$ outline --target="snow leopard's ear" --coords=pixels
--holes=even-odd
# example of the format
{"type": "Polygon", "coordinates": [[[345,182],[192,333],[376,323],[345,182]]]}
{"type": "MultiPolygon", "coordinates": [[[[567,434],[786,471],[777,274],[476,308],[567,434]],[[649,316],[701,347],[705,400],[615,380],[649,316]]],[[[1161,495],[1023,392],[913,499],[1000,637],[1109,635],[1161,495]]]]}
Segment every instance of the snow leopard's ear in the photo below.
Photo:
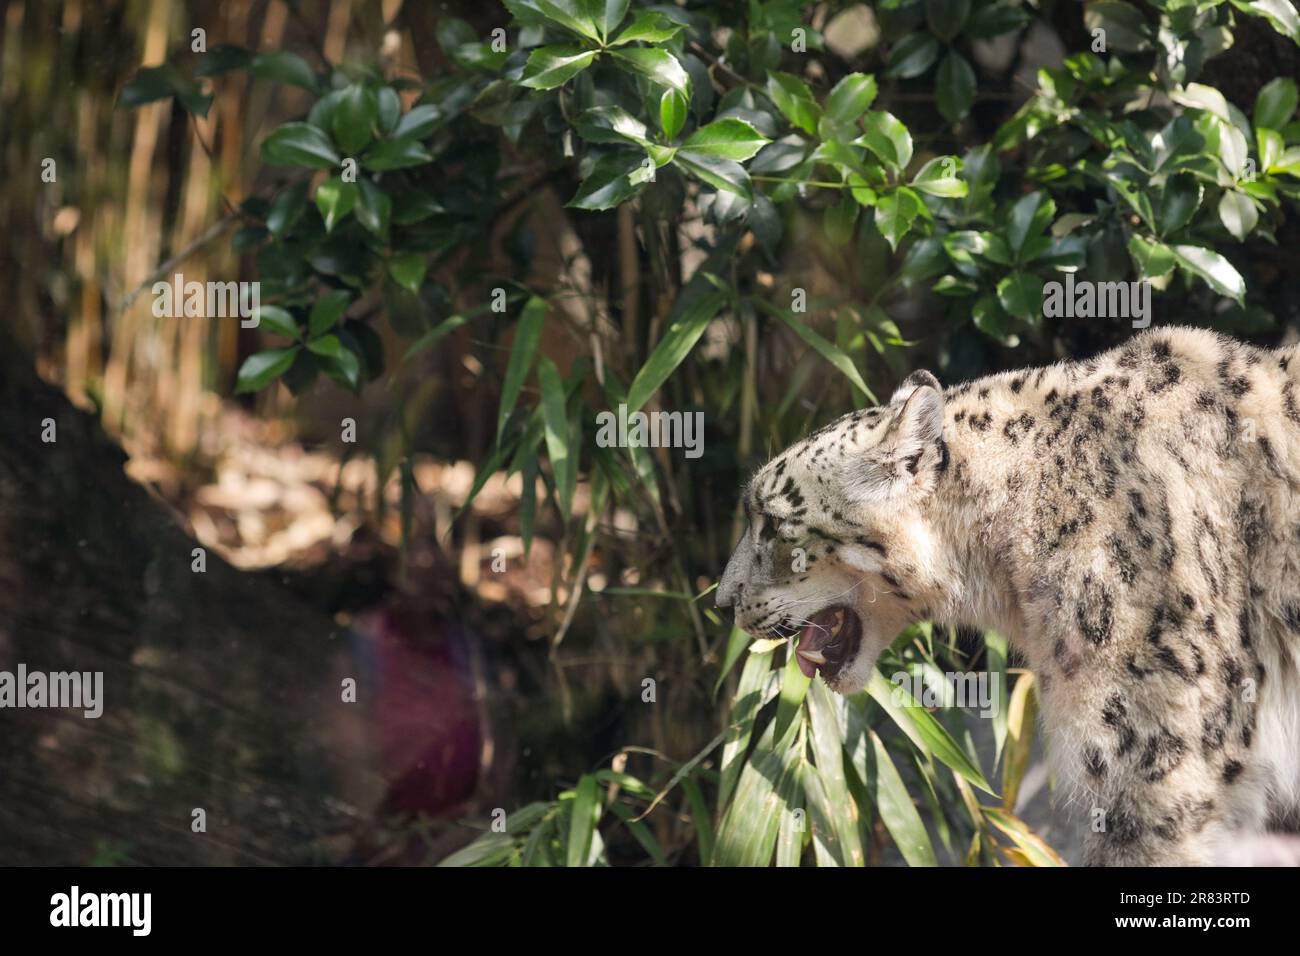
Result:
{"type": "Polygon", "coordinates": [[[920,379],[910,390],[887,430],[881,444],[883,449],[888,449],[888,456],[914,476],[918,474],[921,465],[929,463],[926,458],[934,459],[938,457],[939,446],[943,439],[944,417],[944,400],[936,379],[929,372],[917,372],[909,376],[908,382],[920,379]]]}
{"type": "Polygon", "coordinates": [[[918,387],[927,386],[938,392],[942,391],[941,385],[935,376],[927,370],[919,369],[909,374],[894,392],[890,400],[891,405],[905,401],[918,387]]]}
{"type": "Polygon", "coordinates": [[[917,371],[908,377],[891,398],[890,408],[895,411],[877,446],[867,453],[860,471],[847,489],[850,497],[859,500],[883,500],[909,489],[928,491],[940,471],[947,466],[948,453],[944,439],[944,398],[937,379],[929,372],[917,371]]]}

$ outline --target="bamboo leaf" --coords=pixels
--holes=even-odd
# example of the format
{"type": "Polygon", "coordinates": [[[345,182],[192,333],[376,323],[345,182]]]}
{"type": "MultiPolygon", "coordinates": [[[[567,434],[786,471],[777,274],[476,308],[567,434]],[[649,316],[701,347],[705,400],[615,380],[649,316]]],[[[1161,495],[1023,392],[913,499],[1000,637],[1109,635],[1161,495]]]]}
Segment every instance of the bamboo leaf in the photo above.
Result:
{"type": "Polygon", "coordinates": [[[905,735],[926,753],[931,755],[964,777],[974,785],[992,795],[993,791],[981,772],[937,720],[914,700],[907,690],[891,683],[878,671],[874,671],[867,687],[868,693],[886,712],[905,735]]]}
{"type": "Polygon", "coordinates": [[[502,388],[498,414],[497,433],[501,434],[506,421],[516,402],[524,381],[532,365],[540,337],[546,306],[545,300],[537,296],[531,296],[524,307],[517,328],[502,388]]]}
{"type": "Polygon", "coordinates": [[[875,732],[871,730],[872,752],[874,756],[874,801],[881,819],[909,866],[938,866],[928,833],[883,743],[875,732]]]}
{"type": "Polygon", "coordinates": [[[688,299],[689,286],[680,296],[668,329],[645,364],[634,378],[628,392],[627,410],[629,414],[638,411],[688,355],[726,299],[726,293],[720,290],[712,289],[699,296],[688,299]]]}
{"type": "Polygon", "coordinates": [[[602,811],[598,783],[592,774],[584,774],[577,785],[570,818],[570,824],[566,849],[566,865],[570,867],[579,867],[587,864],[593,843],[592,837],[602,811]]]}
{"type": "Polygon", "coordinates": [[[1014,812],[1020,786],[1029,763],[1035,729],[1037,705],[1034,689],[1034,676],[1030,673],[1024,673],[1018,679],[1012,692],[1008,712],[1007,730],[1008,740],[1006,759],[1003,770],[1003,791],[1002,806],[1009,812],[1014,812]]]}

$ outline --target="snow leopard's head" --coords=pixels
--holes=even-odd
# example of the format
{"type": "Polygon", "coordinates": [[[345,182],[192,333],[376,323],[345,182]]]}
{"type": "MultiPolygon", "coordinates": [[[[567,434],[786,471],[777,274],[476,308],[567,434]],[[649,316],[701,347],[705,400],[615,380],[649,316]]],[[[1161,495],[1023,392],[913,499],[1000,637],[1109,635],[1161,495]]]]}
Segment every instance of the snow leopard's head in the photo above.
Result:
{"type": "Polygon", "coordinates": [[[757,472],[742,494],[748,525],[716,589],[718,607],[734,607],[737,625],[757,637],[797,637],[798,664],[807,677],[819,672],[830,688],[847,694],[864,687],[879,654],[906,624],[924,618],[939,596],[942,558],[925,505],[940,475],[948,466],[948,450],[943,438],[944,400],[937,380],[927,371],[911,374],[886,405],[846,415],[784,451],[757,472]]]}

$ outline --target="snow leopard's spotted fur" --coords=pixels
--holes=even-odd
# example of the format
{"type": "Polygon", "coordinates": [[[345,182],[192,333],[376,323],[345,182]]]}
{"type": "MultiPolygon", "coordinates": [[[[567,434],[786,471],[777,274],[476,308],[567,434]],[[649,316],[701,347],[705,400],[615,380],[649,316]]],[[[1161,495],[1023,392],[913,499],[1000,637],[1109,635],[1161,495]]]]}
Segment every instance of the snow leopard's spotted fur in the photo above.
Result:
{"type": "Polygon", "coordinates": [[[849,414],[791,447],[760,469],[744,493],[750,522],[719,586],[719,605],[734,605],[739,625],[754,634],[787,636],[827,605],[850,604],[864,622],[861,649],[830,681],[842,693],[863,687],[879,653],[907,623],[922,619],[1003,631],[1037,676],[1050,749],[1067,793],[1105,827],[1089,834],[1086,861],[1105,864],[1211,863],[1230,833],[1296,823],[1300,800],[1300,449],[1300,349],[1260,350],[1199,329],[1150,331],[1091,360],[993,376],[942,391],[929,372],[913,373],[887,405],[849,414]]]}

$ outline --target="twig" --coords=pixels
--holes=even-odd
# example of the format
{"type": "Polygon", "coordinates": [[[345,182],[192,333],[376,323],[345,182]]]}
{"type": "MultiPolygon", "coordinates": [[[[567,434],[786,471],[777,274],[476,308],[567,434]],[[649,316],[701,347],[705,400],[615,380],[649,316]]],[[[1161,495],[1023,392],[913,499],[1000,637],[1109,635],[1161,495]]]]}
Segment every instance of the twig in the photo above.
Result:
{"type": "Polygon", "coordinates": [[[167,275],[173,268],[226,231],[236,221],[241,218],[237,211],[225,215],[184,249],[160,265],[133,291],[125,299],[120,306],[120,311],[125,312],[139,295],[143,291],[167,275]]]}

